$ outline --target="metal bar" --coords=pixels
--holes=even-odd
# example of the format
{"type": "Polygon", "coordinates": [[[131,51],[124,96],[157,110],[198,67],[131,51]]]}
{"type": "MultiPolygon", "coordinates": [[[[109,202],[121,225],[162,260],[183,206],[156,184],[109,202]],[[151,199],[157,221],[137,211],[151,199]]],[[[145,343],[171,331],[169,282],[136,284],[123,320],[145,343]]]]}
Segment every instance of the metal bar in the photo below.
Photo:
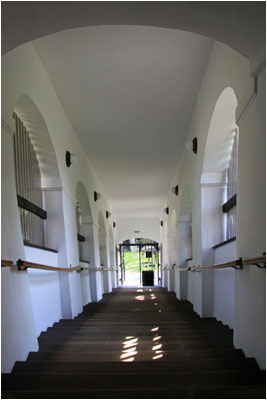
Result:
{"type": "Polygon", "coordinates": [[[139,262],[140,276],[140,284],[142,284],[142,277],[141,262],[141,245],[137,246],[139,247],[139,262]]]}

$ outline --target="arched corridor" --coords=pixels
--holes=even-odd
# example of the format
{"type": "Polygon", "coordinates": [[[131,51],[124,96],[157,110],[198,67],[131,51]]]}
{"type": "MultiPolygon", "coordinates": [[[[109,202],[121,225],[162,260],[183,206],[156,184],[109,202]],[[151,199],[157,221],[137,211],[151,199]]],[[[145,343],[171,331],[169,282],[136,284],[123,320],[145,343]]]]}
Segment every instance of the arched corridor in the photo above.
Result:
{"type": "MultiPolygon", "coordinates": [[[[174,300],[178,308],[186,302],[197,320],[213,319],[232,330],[231,345],[248,358],[254,358],[259,368],[265,370],[266,308],[265,146],[265,2],[123,2],[119,3],[83,2],[4,2],[2,6],[2,146],[2,373],[10,373],[17,361],[25,361],[29,353],[38,352],[42,333],[53,326],[78,321],[86,310],[113,309],[112,299],[118,303],[132,294],[119,286],[129,284],[130,263],[137,277],[134,284],[140,298],[155,294],[174,300]],[[146,284],[144,271],[153,276],[151,287],[146,284]],[[136,255],[130,248],[139,240],[136,255]],[[150,240],[142,250],[140,240],[150,240]]],[[[147,307],[135,299],[136,309],[147,307]]]]}

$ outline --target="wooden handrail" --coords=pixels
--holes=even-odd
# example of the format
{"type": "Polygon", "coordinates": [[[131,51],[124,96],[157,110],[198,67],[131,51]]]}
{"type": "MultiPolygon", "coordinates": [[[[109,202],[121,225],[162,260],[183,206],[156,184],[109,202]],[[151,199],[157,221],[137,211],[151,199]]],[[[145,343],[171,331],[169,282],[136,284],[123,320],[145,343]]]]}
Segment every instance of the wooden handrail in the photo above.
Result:
{"type": "Polygon", "coordinates": [[[262,256],[258,257],[242,260],[242,258],[235,260],[227,262],[212,265],[202,266],[183,267],[179,266],[167,267],[162,267],[161,270],[171,270],[173,269],[179,271],[189,271],[196,272],[206,270],[216,269],[220,269],[232,267],[236,269],[242,269],[243,265],[254,265],[259,267],[260,268],[265,268],[265,266],[260,266],[260,264],[266,264],[266,256],[262,256]]]}
{"type": "Polygon", "coordinates": [[[18,260],[16,264],[13,263],[13,261],[7,260],[1,260],[1,267],[18,267],[19,270],[24,270],[28,268],[38,269],[52,271],[67,272],[71,272],[75,271],[80,272],[84,270],[91,271],[111,271],[116,270],[118,269],[99,267],[85,267],[79,266],[67,268],[63,268],[50,266],[41,264],[34,263],[21,260],[18,260]]]}
{"type": "MultiPolygon", "coordinates": [[[[266,262],[266,256],[261,256],[242,260],[242,258],[235,260],[227,262],[212,265],[204,266],[199,266],[185,267],[173,265],[173,266],[162,267],[161,270],[166,270],[189,271],[196,272],[206,270],[227,268],[232,267],[237,269],[241,269],[245,265],[254,265],[260,268],[265,268],[266,262]],[[259,265],[264,263],[264,266],[259,265]]],[[[75,271],[80,272],[84,270],[93,271],[118,271],[118,268],[96,267],[83,267],[79,266],[67,268],[54,267],[46,265],[29,262],[21,260],[18,260],[15,265],[12,260],[1,260],[1,267],[18,267],[20,271],[29,268],[47,270],[52,271],[67,272],[71,272],[75,271]]]]}
{"type": "Polygon", "coordinates": [[[13,261],[5,260],[1,260],[1,267],[3,267],[14,266],[13,261]]]}

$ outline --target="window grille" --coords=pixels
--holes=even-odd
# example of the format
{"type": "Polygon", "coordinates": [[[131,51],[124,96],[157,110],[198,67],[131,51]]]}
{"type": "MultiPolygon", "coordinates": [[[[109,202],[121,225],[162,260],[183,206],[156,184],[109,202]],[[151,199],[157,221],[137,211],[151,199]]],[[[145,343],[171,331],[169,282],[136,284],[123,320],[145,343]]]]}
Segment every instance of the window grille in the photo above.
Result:
{"type": "Polygon", "coordinates": [[[82,228],[81,230],[82,222],[82,217],[79,202],[77,202],[76,207],[76,220],[77,232],[78,248],[79,256],[79,260],[83,260],[85,259],[84,254],[84,238],[82,235],[82,228]]]}
{"type": "MultiPolygon", "coordinates": [[[[33,205],[43,209],[43,196],[41,188],[41,175],[38,160],[28,132],[27,131],[20,118],[14,113],[15,124],[16,128],[14,138],[14,151],[15,169],[16,187],[17,195],[29,201],[33,205]]],[[[20,218],[24,244],[28,243],[41,246],[45,246],[44,220],[34,213],[26,209],[19,206],[20,218]]]]}
{"type": "MultiPolygon", "coordinates": [[[[227,202],[236,195],[237,191],[238,167],[238,129],[236,129],[231,154],[229,165],[227,171],[227,202]]],[[[226,240],[236,236],[236,206],[233,206],[226,214],[226,240]]]]}

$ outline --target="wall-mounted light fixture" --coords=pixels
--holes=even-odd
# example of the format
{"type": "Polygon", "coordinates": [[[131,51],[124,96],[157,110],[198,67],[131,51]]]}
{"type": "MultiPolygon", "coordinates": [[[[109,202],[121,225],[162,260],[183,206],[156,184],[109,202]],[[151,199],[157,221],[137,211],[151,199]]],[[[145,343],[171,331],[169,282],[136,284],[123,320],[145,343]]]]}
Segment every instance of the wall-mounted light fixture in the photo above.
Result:
{"type": "Polygon", "coordinates": [[[197,137],[195,137],[190,141],[188,141],[187,140],[185,148],[186,147],[188,151],[192,151],[193,153],[197,154],[198,148],[198,144],[197,137]]]}
{"type": "Polygon", "coordinates": [[[179,187],[177,184],[176,186],[171,188],[171,192],[177,196],[178,196],[179,191],[179,187]]]}
{"type": "Polygon", "coordinates": [[[166,207],[164,210],[164,211],[168,216],[169,214],[169,207],[166,207]]]}
{"type": "Polygon", "coordinates": [[[77,156],[75,154],[71,153],[68,151],[66,151],[66,153],[65,158],[67,167],[69,167],[73,164],[77,162],[77,156]]]}
{"type": "Polygon", "coordinates": [[[116,226],[116,223],[114,221],[113,223],[113,228],[117,227],[116,226]]]}
{"type": "Polygon", "coordinates": [[[94,199],[95,203],[99,198],[100,200],[101,194],[96,192],[95,190],[94,193],[94,199]]]}
{"type": "Polygon", "coordinates": [[[111,215],[112,214],[108,211],[106,211],[106,218],[108,219],[111,215]]]}
{"type": "Polygon", "coordinates": [[[163,228],[163,220],[162,221],[161,219],[160,224],[163,228]]]}

